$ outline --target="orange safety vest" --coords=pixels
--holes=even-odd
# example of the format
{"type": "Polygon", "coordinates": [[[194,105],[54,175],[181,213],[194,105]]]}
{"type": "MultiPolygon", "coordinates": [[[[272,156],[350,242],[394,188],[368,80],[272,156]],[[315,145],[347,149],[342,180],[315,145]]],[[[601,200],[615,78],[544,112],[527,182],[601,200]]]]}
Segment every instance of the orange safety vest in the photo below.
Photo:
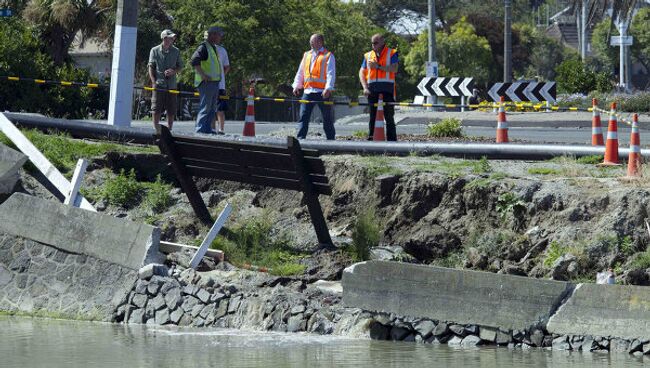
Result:
{"type": "Polygon", "coordinates": [[[325,89],[327,76],[327,65],[332,53],[324,49],[323,51],[319,52],[312,66],[312,51],[305,52],[303,58],[303,70],[304,80],[303,84],[305,89],[312,88],[325,89]]]}
{"type": "MultiPolygon", "coordinates": [[[[371,84],[377,82],[395,83],[395,73],[389,73],[383,70],[367,68],[366,71],[366,79],[370,85],[371,84]]],[[[391,49],[385,46],[378,59],[374,50],[367,52],[364,56],[366,59],[366,63],[373,61],[378,63],[381,66],[387,66],[391,65],[391,57],[397,52],[395,49],[391,49]]]]}

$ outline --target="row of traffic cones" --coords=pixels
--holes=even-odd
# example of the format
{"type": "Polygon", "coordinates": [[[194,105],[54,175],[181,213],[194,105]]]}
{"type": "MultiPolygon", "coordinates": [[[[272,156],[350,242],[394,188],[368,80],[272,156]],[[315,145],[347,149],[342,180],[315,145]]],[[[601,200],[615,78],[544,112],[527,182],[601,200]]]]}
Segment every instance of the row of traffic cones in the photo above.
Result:
{"type": "MultiPolygon", "coordinates": [[[[605,145],[605,153],[602,165],[606,166],[619,165],[617,124],[616,111],[617,103],[612,103],[608,125],[607,138],[606,142],[604,142],[599,108],[597,99],[592,99],[592,106],[593,115],[592,122],[592,146],[601,146],[605,145]]],[[[628,177],[636,177],[641,176],[640,138],[638,124],[638,114],[633,114],[628,163],[628,177]]],[[[505,109],[505,97],[501,96],[497,118],[497,122],[496,143],[508,143],[508,127],[505,109]]]]}

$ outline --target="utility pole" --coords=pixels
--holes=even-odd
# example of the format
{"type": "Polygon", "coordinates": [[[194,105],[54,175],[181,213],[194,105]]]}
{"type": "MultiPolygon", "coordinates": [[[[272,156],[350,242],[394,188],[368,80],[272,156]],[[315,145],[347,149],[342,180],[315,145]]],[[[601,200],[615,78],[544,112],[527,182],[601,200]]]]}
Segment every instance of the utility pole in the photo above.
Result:
{"type": "MultiPolygon", "coordinates": [[[[436,46],[435,29],[436,31],[435,22],[436,24],[435,5],[435,0],[428,0],[428,14],[429,18],[428,31],[428,64],[426,70],[426,77],[438,77],[437,69],[436,46]]],[[[433,96],[429,96],[426,101],[431,104],[437,103],[437,97],[433,96]]]]}
{"type": "Polygon", "coordinates": [[[512,81],[512,43],[511,39],[512,7],[512,0],[504,0],[505,10],[504,33],[504,72],[503,81],[507,83],[512,81]]]}
{"type": "Polygon", "coordinates": [[[131,123],[134,80],[136,46],[137,38],[137,23],[138,1],[132,0],[118,0],[113,51],[108,120],[109,124],[113,125],[130,127],[131,123]]]}
{"type": "Polygon", "coordinates": [[[588,33],[587,14],[588,0],[582,0],[581,8],[580,23],[580,48],[581,58],[583,62],[586,60],[587,48],[588,33]]]}

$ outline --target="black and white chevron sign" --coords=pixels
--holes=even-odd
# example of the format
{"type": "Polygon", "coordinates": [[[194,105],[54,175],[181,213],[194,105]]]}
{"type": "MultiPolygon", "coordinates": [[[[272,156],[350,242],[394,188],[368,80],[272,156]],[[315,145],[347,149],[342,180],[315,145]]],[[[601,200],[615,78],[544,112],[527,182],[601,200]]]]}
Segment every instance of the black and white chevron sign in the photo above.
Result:
{"type": "Polygon", "coordinates": [[[547,101],[551,103],[556,103],[556,82],[531,82],[521,81],[523,82],[501,83],[494,83],[487,93],[494,102],[500,102],[500,96],[504,96],[506,101],[521,102],[538,102],[547,101]]]}
{"type": "Polygon", "coordinates": [[[418,88],[424,96],[455,97],[463,96],[468,97],[472,96],[472,90],[474,87],[474,82],[473,78],[450,77],[444,78],[446,77],[424,77],[418,85],[418,88]]]}

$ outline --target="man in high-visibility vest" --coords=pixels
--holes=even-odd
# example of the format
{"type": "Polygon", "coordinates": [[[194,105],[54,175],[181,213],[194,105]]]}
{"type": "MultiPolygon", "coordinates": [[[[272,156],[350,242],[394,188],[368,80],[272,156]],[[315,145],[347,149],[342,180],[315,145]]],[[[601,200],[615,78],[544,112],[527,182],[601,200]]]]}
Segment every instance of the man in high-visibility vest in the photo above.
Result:
{"type": "MultiPolygon", "coordinates": [[[[386,47],[384,37],[380,34],[376,34],[371,37],[372,50],[365,54],[359,73],[359,78],[363,89],[364,95],[368,97],[368,102],[370,106],[369,135],[369,140],[372,140],[373,136],[377,107],[373,105],[378,102],[379,95],[383,94],[383,102],[395,102],[395,76],[398,71],[399,63],[397,50],[386,47]]],[[[386,136],[388,141],[397,141],[395,122],[394,119],[394,105],[383,105],[386,127],[386,136]]]]}
{"type": "Polygon", "coordinates": [[[293,88],[294,95],[301,96],[301,100],[314,101],[312,102],[300,105],[300,116],[298,124],[298,131],[297,138],[302,139],[306,138],[308,130],[309,122],[314,105],[318,105],[323,117],[323,129],[328,140],[335,140],[334,116],[333,105],[327,105],[322,102],[331,100],[336,78],[335,59],[333,54],[324,48],[324,36],[321,34],[315,34],[310,37],[310,42],[311,50],[305,52],[302,59],[294,79],[293,88]]]}
{"type": "Polygon", "coordinates": [[[223,32],[220,27],[214,26],[208,29],[208,38],[198,46],[191,59],[191,64],[195,71],[195,76],[194,85],[198,89],[200,105],[196,125],[196,132],[211,134],[217,134],[211,128],[211,122],[213,121],[217,108],[217,99],[219,91],[219,83],[222,77],[221,70],[221,66],[216,47],[214,46],[220,42],[223,32]]]}

